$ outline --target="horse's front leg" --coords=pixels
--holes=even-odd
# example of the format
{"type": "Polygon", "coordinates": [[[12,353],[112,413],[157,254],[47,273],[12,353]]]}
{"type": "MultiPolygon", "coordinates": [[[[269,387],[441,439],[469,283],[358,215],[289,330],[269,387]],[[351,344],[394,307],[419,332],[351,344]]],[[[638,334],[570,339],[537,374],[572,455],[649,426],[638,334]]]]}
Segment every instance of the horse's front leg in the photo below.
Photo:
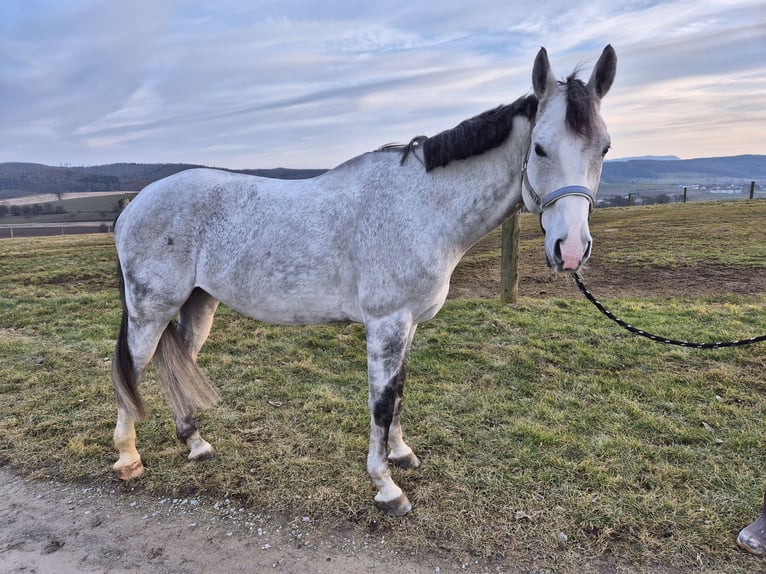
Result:
{"type": "Polygon", "coordinates": [[[411,510],[411,503],[398,485],[393,480],[390,473],[387,456],[389,444],[392,448],[392,458],[404,466],[414,467],[420,464],[413,452],[403,441],[400,423],[401,400],[403,393],[407,355],[414,330],[411,320],[400,315],[366,323],[367,337],[369,392],[369,407],[371,415],[371,431],[367,467],[373,483],[377,490],[375,497],[376,505],[388,514],[394,516],[404,515],[411,510]]]}
{"type": "Polygon", "coordinates": [[[415,469],[420,466],[420,462],[412,449],[404,442],[401,424],[402,403],[407,364],[410,348],[415,331],[417,325],[412,325],[408,338],[399,374],[400,381],[399,388],[399,392],[396,397],[393,419],[389,428],[388,446],[390,450],[388,456],[388,460],[396,466],[403,469],[415,469]]]}
{"type": "Polygon", "coordinates": [[[766,553],[766,494],[765,494],[762,512],[758,519],[741,530],[737,539],[737,544],[743,549],[751,553],[758,555],[762,555],[766,553]]]}
{"type": "MultiPolygon", "coordinates": [[[[420,461],[411,448],[404,442],[402,433],[400,416],[401,412],[402,397],[397,397],[395,406],[393,419],[389,429],[388,445],[390,449],[388,456],[388,460],[396,466],[400,468],[409,470],[418,468],[420,465],[420,461]]],[[[404,371],[405,367],[403,364],[402,371],[402,384],[404,379],[404,371]]]]}

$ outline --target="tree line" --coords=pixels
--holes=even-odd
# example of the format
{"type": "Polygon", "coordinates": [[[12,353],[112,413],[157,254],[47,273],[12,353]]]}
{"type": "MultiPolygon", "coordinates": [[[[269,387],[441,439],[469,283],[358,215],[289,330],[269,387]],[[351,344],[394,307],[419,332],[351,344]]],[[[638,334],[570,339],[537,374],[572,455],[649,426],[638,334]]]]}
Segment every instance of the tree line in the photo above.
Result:
{"type": "MultiPolygon", "coordinates": [[[[33,194],[54,193],[120,191],[137,191],[152,182],[184,170],[204,166],[188,164],[112,164],[100,166],[81,167],[63,166],[56,167],[39,164],[23,163],[0,163],[0,199],[33,194]]],[[[296,169],[277,168],[273,169],[260,169],[226,170],[235,172],[281,179],[303,179],[317,176],[326,171],[322,169],[296,169]]]]}

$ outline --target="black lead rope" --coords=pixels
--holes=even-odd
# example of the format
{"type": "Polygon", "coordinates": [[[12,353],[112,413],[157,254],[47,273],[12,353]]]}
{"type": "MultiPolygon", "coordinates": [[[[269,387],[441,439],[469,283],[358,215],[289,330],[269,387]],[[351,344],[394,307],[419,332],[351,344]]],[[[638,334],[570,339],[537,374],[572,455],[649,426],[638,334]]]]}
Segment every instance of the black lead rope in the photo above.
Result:
{"type": "Polygon", "coordinates": [[[599,302],[587,288],[577,272],[573,272],[572,275],[579,289],[590,302],[607,317],[633,334],[638,335],[659,343],[684,347],[702,349],[713,349],[748,345],[766,340],[766,335],[740,340],[703,343],[691,342],[671,339],[652,334],[637,328],[616,316],[599,302]]]}

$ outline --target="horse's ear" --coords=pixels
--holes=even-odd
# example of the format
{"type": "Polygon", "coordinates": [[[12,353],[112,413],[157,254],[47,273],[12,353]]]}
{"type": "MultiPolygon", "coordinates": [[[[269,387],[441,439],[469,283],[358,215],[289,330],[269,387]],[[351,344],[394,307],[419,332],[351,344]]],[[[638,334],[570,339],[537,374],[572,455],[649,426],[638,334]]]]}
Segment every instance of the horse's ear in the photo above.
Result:
{"type": "Polygon", "coordinates": [[[535,95],[542,100],[545,95],[550,93],[550,90],[555,86],[556,82],[555,78],[552,72],[548,58],[546,49],[542,46],[537,55],[534,64],[532,78],[535,95]]]}
{"type": "Polygon", "coordinates": [[[587,86],[600,99],[604,97],[609,90],[613,82],[616,72],[617,57],[615,51],[611,45],[607,45],[604,49],[593,71],[587,86]]]}

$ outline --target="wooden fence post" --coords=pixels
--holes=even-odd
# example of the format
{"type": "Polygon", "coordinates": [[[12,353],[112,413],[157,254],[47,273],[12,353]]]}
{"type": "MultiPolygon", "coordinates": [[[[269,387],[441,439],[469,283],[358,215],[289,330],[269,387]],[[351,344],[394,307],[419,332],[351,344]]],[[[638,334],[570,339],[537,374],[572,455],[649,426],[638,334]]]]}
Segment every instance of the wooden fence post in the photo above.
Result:
{"type": "Polygon", "coordinates": [[[683,190],[683,203],[686,203],[687,201],[687,187],[684,187],[683,190]]]}
{"type": "Polygon", "coordinates": [[[749,198],[749,199],[753,199],[754,195],[755,185],[755,181],[751,181],[750,187],[749,198]]]}
{"type": "Polygon", "coordinates": [[[519,235],[520,209],[510,216],[502,225],[501,246],[501,275],[500,298],[503,303],[512,303],[518,301],[519,291],[518,266],[519,250],[519,235]]]}

